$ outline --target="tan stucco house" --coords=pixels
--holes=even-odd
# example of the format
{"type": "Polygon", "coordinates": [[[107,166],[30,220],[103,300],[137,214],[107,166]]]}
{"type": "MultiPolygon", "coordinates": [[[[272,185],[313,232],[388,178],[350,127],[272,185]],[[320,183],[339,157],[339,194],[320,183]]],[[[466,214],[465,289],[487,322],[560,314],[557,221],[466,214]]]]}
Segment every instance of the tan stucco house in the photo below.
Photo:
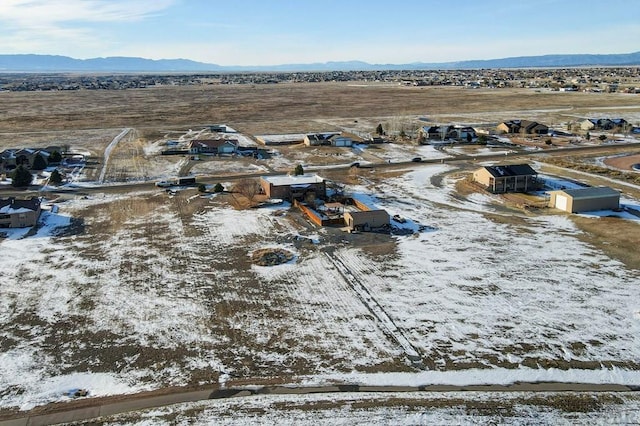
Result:
{"type": "Polygon", "coordinates": [[[494,193],[519,192],[526,192],[536,190],[538,187],[537,172],[525,163],[518,165],[507,165],[485,166],[473,172],[473,180],[484,187],[488,190],[494,193]]]}
{"type": "Polygon", "coordinates": [[[270,198],[274,198],[290,200],[300,200],[308,198],[310,196],[322,199],[326,198],[326,184],[325,179],[317,175],[303,174],[305,175],[292,175],[264,176],[260,178],[260,184],[263,190],[264,194],[270,198]]]}
{"type": "Polygon", "coordinates": [[[37,222],[41,212],[41,202],[39,198],[33,198],[26,200],[18,200],[13,197],[0,199],[0,228],[17,228],[34,226],[37,222]]]}
{"type": "Polygon", "coordinates": [[[499,133],[514,134],[543,135],[546,135],[549,131],[549,127],[543,124],[534,121],[526,120],[511,120],[500,123],[496,128],[499,133]]]}

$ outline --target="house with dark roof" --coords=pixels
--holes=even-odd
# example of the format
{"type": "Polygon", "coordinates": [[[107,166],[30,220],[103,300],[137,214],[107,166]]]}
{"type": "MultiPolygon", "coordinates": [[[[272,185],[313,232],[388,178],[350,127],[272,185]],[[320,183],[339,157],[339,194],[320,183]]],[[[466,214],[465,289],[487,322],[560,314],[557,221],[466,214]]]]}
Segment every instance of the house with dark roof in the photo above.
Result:
{"type": "Polygon", "coordinates": [[[510,120],[501,123],[496,127],[497,131],[502,133],[511,134],[543,135],[546,135],[549,131],[549,127],[543,124],[534,121],[526,120],[510,120]]]}
{"type": "Polygon", "coordinates": [[[593,118],[589,119],[581,120],[580,125],[581,129],[586,131],[593,130],[611,130],[615,128],[623,128],[629,124],[625,119],[621,118],[616,118],[612,119],[606,118],[593,118]]]}
{"type": "Polygon", "coordinates": [[[0,199],[0,228],[14,228],[34,226],[37,222],[41,212],[41,203],[40,199],[35,197],[25,200],[19,200],[14,197],[0,199]]]}
{"type": "Polygon", "coordinates": [[[437,126],[424,126],[418,129],[419,140],[423,143],[432,143],[435,141],[440,141],[451,140],[465,142],[470,142],[477,138],[476,130],[471,127],[458,125],[439,125],[437,126]]]}
{"type": "Polygon", "coordinates": [[[331,139],[333,136],[340,135],[340,132],[327,132],[325,133],[309,133],[304,136],[303,143],[308,146],[312,146],[331,145],[331,139]]]}
{"type": "Polygon", "coordinates": [[[37,156],[41,156],[46,165],[50,156],[50,152],[44,149],[24,148],[19,149],[9,149],[5,150],[0,153],[0,170],[11,170],[19,165],[23,165],[28,168],[33,168],[34,162],[37,156]]]}
{"type": "Polygon", "coordinates": [[[473,180],[484,187],[491,192],[496,193],[519,192],[526,192],[538,189],[539,184],[536,171],[526,164],[518,165],[507,165],[485,166],[473,172],[473,180]]]}
{"type": "Polygon", "coordinates": [[[189,154],[210,154],[214,155],[229,154],[235,153],[238,147],[238,140],[234,139],[229,139],[220,138],[216,139],[195,139],[189,142],[189,154]]]}

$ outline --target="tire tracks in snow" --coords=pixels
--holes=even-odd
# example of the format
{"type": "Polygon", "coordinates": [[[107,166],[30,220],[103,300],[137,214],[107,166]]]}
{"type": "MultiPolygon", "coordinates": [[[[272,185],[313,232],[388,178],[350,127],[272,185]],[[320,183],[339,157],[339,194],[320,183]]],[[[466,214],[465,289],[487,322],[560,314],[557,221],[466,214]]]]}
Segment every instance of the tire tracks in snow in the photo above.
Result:
{"type": "Polygon", "coordinates": [[[417,349],[409,340],[395,323],[385,310],[375,298],[365,284],[351,269],[344,261],[339,258],[337,253],[325,253],[328,260],[336,269],[366,307],[377,320],[384,332],[392,338],[403,350],[406,356],[411,362],[414,367],[422,369],[428,369],[424,364],[421,356],[417,349]]]}

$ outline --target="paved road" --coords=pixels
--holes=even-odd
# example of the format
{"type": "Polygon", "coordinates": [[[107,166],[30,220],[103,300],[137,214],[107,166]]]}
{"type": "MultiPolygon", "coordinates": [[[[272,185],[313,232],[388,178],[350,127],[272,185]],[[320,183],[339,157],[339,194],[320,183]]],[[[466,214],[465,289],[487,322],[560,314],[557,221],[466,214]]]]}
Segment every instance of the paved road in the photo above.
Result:
{"type": "MultiPolygon", "coordinates": [[[[502,154],[478,156],[460,155],[454,157],[441,159],[424,159],[419,163],[408,161],[387,163],[383,162],[366,164],[366,168],[384,169],[389,168],[405,168],[409,166],[418,167],[423,164],[431,164],[442,163],[453,164],[467,162],[480,162],[504,160],[509,162],[537,156],[553,156],[577,153],[590,153],[622,151],[640,147],[640,142],[615,145],[611,144],[605,145],[550,149],[535,151],[526,151],[502,154]]],[[[115,192],[149,190],[154,188],[154,182],[148,181],[140,181],[136,182],[126,183],[97,184],[93,186],[65,187],[58,190],[49,191],[53,193],[63,193],[86,194],[97,192],[115,192]]],[[[198,175],[198,182],[208,184],[240,180],[246,178],[255,178],[259,176],[269,176],[278,175],[288,172],[285,170],[267,172],[234,174],[235,175],[198,175]]],[[[0,191],[4,196],[34,196],[46,194],[37,186],[32,186],[26,189],[19,190],[2,184],[0,191]]],[[[334,170],[345,170],[351,167],[350,163],[333,167],[334,170]]],[[[327,169],[321,168],[307,167],[307,171],[320,172],[327,169]]]]}

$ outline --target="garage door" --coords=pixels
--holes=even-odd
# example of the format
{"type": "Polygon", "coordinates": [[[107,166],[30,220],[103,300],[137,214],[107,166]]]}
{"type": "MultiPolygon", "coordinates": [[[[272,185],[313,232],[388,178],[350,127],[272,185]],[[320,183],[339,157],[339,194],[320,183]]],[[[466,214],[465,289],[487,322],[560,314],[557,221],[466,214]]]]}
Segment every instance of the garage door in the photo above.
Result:
{"type": "Polygon", "coordinates": [[[555,207],[562,210],[567,211],[568,198],[564,195],[558,195],[557,194],[556,199],[555,207]]]}

